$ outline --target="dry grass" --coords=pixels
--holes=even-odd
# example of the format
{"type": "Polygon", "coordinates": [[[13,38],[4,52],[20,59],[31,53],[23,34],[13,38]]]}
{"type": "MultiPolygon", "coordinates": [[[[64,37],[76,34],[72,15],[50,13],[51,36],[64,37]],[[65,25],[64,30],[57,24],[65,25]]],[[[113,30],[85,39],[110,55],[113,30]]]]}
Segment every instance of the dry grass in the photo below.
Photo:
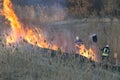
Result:
{"type": "MultiPolygon", "coordinates": [[[[85,63],[80,62],[78,57],[77,60],[72,53],[70,55],[69,53],[69,57],[65,62],[64,60],[60,58],[61,54],[62,53],[57,52],[57,56],[53,58],[50,57],[50,53],[49,51],[46,55],[40,48],[31,48],[30,45],[26,46],[20,47],[16,50],[13,50],[13,48],[10,48],[2,47],[2,45],[0,45],[0,80],[114,80],[120,80],[120,76],[119,78],[120,73],[111,71],[112,70],[107,70],[102,68],[98,64],[95,68],[89,61],[85,61],[85,63]]],[[[70,37],[71,41],[74,41],[74,36],[78,35],[84,40],[87,45],[91,45],[91,44],[88,39],[88,36],[93,33],[96,33],[98,36],[98,40],[99,38],[97,45],[99,48],[103,47],[106,43],[110,44],[111,52],[111,61],[112,63],[113,54],[114,52],[118,53],[118,56],[120,56],[119,51],[120,53],[119,48],[120,46],[118,45],[120,40],[119,39],[119,26],[120,26],[119,22],[114,22],[111,24],[110,22],[106,23],[102,20],[99,19],[95,17],[96,18],[92,18],[86,19],[87,21],[83,23],[80,23],[83,21],[79,20],[75,21],[74,23],[74,20],[67,21],[69,22],[64,21],[62,22],[66,22],[65,24],[61,24],[60,22],[44,24],[40,23],[45,26],[42,26],[45,28],[49,26],[51,30],[52,29],[55,29],[56,31],[54,34],[58,31],[66,31],[66,30],[70,32],[72,36],[70,37]]],[[[20,14],[19,17],[22,16],[27,16],[27,10],[25,15],[23,12],[21,11],[18,13],[20,14]]],[[[29,18],[31,18],[29,22],[31,23],[33,19],[33,23],[35,18],[36,19],[35,14],[32,15],[34,16],[29,18]]],[[[36,20],[35,21],[35,22],[38,26],[40,20],[36,20]]],[[[2,25],[0,28],[3,26],[6,26],[2,23],[0,24],[2,25]]],[[[33,10],[30,7],[31,11],[33,10]]],[[[45,22],[47,20],[46,18],[45,22]]]]}
{"type": "MultiPolygon", "coordinates": [[[[106,70],[102,68],[99,66],[93,67],[91,63],[88,61],[83,62],[79,61],[79,58],[75,58],[73,54],[70,54],[66,61],[65,61],[59,57],[62,55],[62,54],[58,52],[56,57],[50,57],[50,53],[41,53],[44,52],[40,49],[37,49],[38,50],[37,54],[36,52],[31,52],[34,50],[28,51],[27,49],[19,48],[20,49],[13,51],[15,52],[11,52],[12,48],[6,49],[1,47],[2,50],[0,50],[0,80],[35,80],[114,80],[112,79],[118,80],[120,79],[119,74],[120,73],[113,72],[110,70],[106,70]]],[[[34,46],[33,50],[34,49],[36,49],[34,46]]]]}

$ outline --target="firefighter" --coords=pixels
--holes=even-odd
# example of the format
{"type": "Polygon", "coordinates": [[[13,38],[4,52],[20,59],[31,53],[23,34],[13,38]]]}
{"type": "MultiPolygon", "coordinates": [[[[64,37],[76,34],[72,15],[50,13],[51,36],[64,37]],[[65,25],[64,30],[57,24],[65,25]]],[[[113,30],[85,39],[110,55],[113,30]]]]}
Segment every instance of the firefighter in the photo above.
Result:
{"type": "Polygon", "coordinates": [[[77,35],[76,38],[75,44],[79,45],[83,44],[83,42],[77,35]]]}
{"type": "Polygon", "coordinates": [[[84,43],[83,42],[77,35],[76,38],[76,39],[74,43],[75,45],[76,53],[79,53],[80,46],[84,43]]]}
{"type": "Polygon", "coordinates": [[[101,49],[102,53],[102,60],[106,59],[108,62],[109,58],[110,50],[109,45],[107,45],[101,49]]]}

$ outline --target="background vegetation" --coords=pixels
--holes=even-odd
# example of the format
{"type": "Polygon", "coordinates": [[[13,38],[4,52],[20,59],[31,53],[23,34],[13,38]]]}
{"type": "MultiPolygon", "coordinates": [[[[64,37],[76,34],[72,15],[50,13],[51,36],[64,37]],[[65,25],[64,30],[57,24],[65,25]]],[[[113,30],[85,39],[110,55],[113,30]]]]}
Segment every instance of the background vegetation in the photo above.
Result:
{"type": "Polygon", "coordinates": [[[86,16],[87,17],[92,15],[93,16],[99,16],[103,17],[108,16],[106,17],[111,16],[112,16],[116,17],[114,16],[118,17],[119,16],[119,12],[120,2],[119,0],[68,0],[69,5],[68,3],[68,5],[69,11],[73,12],[74,15],[81,15],[81,17],[86,16]]]}
{"type": "Polygon", "coordinates": [[[68,12],[70,15],[78,17],[79,15],[79,17],[83,17],[96,16],[107,17],[111,16],[118,17],[120,16],[120,1],[118,0],[48,0],[50,1],[43,0],[45,1],[41,0],[34,0],[36,1],[30,0],[31,1],[25,0],[17,0],[19,1],[14,0],[13,1],[15,4],[23,6],[28,5],[32,5],[36,6],[37,5],[44,6],[48,6],[48,7],[56,3],[60,5],[64,8],[67,8],[68,10],[68,12]]]}

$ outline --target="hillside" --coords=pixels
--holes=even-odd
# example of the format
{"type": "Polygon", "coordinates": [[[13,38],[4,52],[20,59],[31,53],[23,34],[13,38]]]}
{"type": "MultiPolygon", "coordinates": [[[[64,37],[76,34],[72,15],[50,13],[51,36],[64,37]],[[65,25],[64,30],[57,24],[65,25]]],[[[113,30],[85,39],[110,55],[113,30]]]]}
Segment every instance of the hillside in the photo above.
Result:
{"type": "MultiPolygon", "coordinates": [[[[112,79],[119,80],[120,78],[119,73],[115,71],[111,71],[111,70],[110,66],[107,70],[96,64],[96,67],[93,66],[90,62],[86,60],[84,63],[81,61],[79,61],[79,58],[73,58],[75,57],[71,54],[68,55],[70,55],[69,58],[64,61],[64,60],[60,58],[60,54],[57,54],[57,56],[52,58],[53,57],[50,57],[49,53],[43,53],[39,50],[37,49],[40,52],[33,52],[29,51],[26,49],[20,48],[17,50],[13,51],[15,52],[10,51],[14,49],[5,49],[1,47],[2,50],[0,50],[0,71],[0,79],[3,80],[38,80],[73,80],[114,80],[112,79]]],[[[36,49],[35,46],[33,49],[36,49]]]]}
{"type": "MultiPolygon", "coordinates": [[[[56,80],[81,80],[114,80],[112,79],[118,80],[120,79],[119,74],[120,73],[111,69],[113,68],[110,67],[106,69],[102,68],[102,66],[95,64],[97,66],[93,66],[91,62],[88,61],[90,60],[85,60],[85,62],[81,61],[79,57],[77,58],[75,58],[73,54],[69,53],[69,58],[67,58],[64,60],[59,57],[62,55],[59,51],[55,53],[58,55],[55,57],[50,57],[50,52],[44,52],[44,50],[37,47],[26,44],[23,46],[17,48],[11,47],[12,48],[3,47],[1,44],[0,57],[0,71],[1,69],[0,75],[1,75],[0,79],[3,80],[22,80],[56,80]]],[[[69,21],[54,22],[56,23],[43,24],[43,26],[49,25],[53,29],[57,30],[58,32],[61,29],[66,29],[78,35],[78,33],[81,37],[86,38],[85,40],[87,40],[88,35],[89,37],[89,32],[90,30],[90,33],[97,33],[99,37],[101,37],[101,31],[99,33],[95,30],[101,30],[102,28],[101,26],[90,28],[87,24],[89,23],[89,19],[87,23],[83,23],[79,20],[67,20],[69,21]],[[87,30],[89,29],[89,31],[87,30]]],[[[98,44],[101,48],[103,43],[105,42],[101,43],[102,41],[99,40],[98,44]]],[[[107,25],[110,23],[104,23],[107,25]]],[[[111,59],[113,58],[111,55],[111,59]]],[[[102,38],[98,38],[100,39],[102,38]]]]}
{"type": "MultiPolygon", "coordinates": [[[[114,80],[120,80],[120,53],[119,55],[120,49],[120,36],[119,38],[120,31],[119,15],[114,14],[118,8],[120,3],[116,4],[118,0],[110,0],[107,2],[103,0],[68,0],[64,2],[64,0],[51,0],[46,3],[42,0],[12,0],[4,0],[4,8],[2,3],[0,6],[0,80],[114,80]],[[101,54],[103,53],[99,50],[107,44],[109,44],[110,48],[110,52],[109,61],[105,62],[101,60],[101,54]],[[83,52],[77,51],[75,47],[75,41],[77,35],[83,42],[83,52]],[[98,40],[95,44],[90,37],[92,34],[96,34],[98,39],[98,40]],[[91,57],[83,55],[85,53],[96,58],[96,59],[90,61],[91,57]],[[115,3],[111,5],[112,1],[115,3]],[[93,10],[87,10],[91,8],[93,10]],[[109,2],[109,7],[107,6],[109,2]],[[42,5],[41,7],[40,2],[42,5]]],[[[1,4],[3,0],[0,0],[1,4]]]]}

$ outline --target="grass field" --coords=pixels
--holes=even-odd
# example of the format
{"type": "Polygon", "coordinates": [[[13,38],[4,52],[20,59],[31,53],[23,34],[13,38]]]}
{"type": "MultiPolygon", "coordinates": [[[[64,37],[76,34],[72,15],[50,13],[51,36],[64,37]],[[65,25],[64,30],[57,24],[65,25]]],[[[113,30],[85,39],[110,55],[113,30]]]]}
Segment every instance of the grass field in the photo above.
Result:
{"type": "MultiPolygon", "coordinates": [[[[14,49],[5,49],[1,47],[2,50],[0,50],[0,80],[114,80],[119,80],[120,78],[120,73],[115,71],[113,71],[110,69],[104,69],[100,66],[96,64],[96,67],[92,66],[92,65],[87,59],[83,64],[83,62],[78,59],[80,58],[75,58],[73,54],[69,54],[69,59],[68,57],[65,61],[59,57],[63,54],[57,52],[57,56],[52,58],[51,56],[50,58],[50,53],[42,53],[41,49],[37,50],[40,52],[37,52],[27,51],[27,49],[19,48],[18,50],[12,51],[14,49]]],[[[36,47],[32,48],[35,49],[35,48],[36,47]]]]}
{"type": "MultiPolygon", "coordinates": [[[[29,45],[21,47],[20,47],[14,50],[12,46],[12,48],[4,47],[1,44],[0,49],[0,80],[114,80],[120,80],[120,76],[119,78],[120,73],[116,71],[111,71],[111,69],[104,69],[99,65],[96,64],[96,67],[92,66],[92,64],[88,61],[86,60],[84,63],[79,61],[79,58],[75,59],[73,54],[69,53],[69,58],[65,61],[60,58],[61,55],[58,51],[57,54],[58,54],[56,57],[52,58],[50,57],[50,53],[43,53],[42,49],[34,47],[34,45],[32,49],[28,47],[32,45],[29,45]]],[[[84,38],[85,37],[87,38],[88,37],[90,32],[96,33],[99,35],[103,35],[101,34],[102,30],[100,26],[94,27],[89,28],[90,25],[86,25],[89,23],[83,24],[85,23],[80,23],[79,20],[77,21],[72,23],[68,21],[66,23],[62,24],[60,22],[52,23],[49,25],[52,26],[56,29],[55,30],[59,31],[59,29],[66,29],[71,32],[79,35],[84,38]],[[97,30],[99,31],[96,31],[97,30]]],[[[101,46],[105,43],[101,41],[97,44],[100,46],[101,46]]],[[[91,23],[91,25],[95,24],[96,23],[91,23]]],[[[117,29],[113,28],[111,29],[115,30],[117,29]]],[[[43,26],[47,25],[49,24],[43,24],[45,25],[43,26]]],[[[115,25],[117,24],[113,24],[111,25],[115,25]]],[[[109,25],[109,24],[110,23],[106,24],[109,25]]],[[[112,33],[111,33],[112,35],[114,34],[112,33]]],[[[112,48],[113,50],[115,49],[113,48],[112,48]]],[[[98,36],[101,37],[103,36],[98,36]]],[[[103,37],[102,39],[104,40],[103,37]]],[[[115,43],[110,43],[113,44],[115,43]]],[[[109,27],[108,25],[107,27],[109,27]]],[[[84,39],[86,40],[88,39],[84,39]]]]}
{"type": "MultiPolygon", "coordinates": [[[[120,73],[117,71],[112,71],[110,67],[106,70],[96,63],[94,67],[90,61],[86,59],[85,62],[80,61],[80,59],[73,56],[74,52],[69,52],[69,57],[65,60],[61,59],[61,55],[64,55],[58,51],[56,51],[56,57],[50,57],[50,52],[45,53],[43,49],[33,46],[29,44],[24,43],[26,44],[23,46],[19,46],[18,44],[17,48],[5,46],[2,45],[2,40],[0,42],[0,80],[114,80],[120,80],[120,73]]],[[[36,19],[35,15],[32,10],[35,10],[30,8],[31,11],[29,15],[27,13],[30,11],[23,10],[27,14],[22,14],[24,13],[16,7],[16,12],[19,11],[17,14],[19,16],[20,20],[29,25],[33,27],[36,26],[42,29],[44,30],[42,31],[47,31],[46,33],[53,37],[54,36],[60,46],[62,46],[61,42],[62,43],[66,43],[63,47],[68,47],[68,51],[72,49],[73,48],[72,43],[77,35],[81,37],[87,46],[92,46],[95,44],[92,44],[89,40],[89,36],[95,32],[98,36],[98,43],[94,46],[96,50],[97,49],[102,48],[104,45],[109,44],[111,49],[110,60],[109,62],[113,64],[114,66],[115,62],[114,53],[118,53],[117,58],[118,62],[117,65],[119,65],[120,57],[120,53],[119,55],[120,50],[119,41],[120,43],[119,36],[120,32],[119,29],[120,23],[119,25],[119,20],[113,18],[113,22],[111,19],[107,18],[101,18],[93,17],[82,19],[73,19],[63,20],[63,18],[59,20],[55,20],[50,17],[46,19],[42,22],[42,21],[36,19]],[[26,22],[23,21],[26,20],[30,20],[26,22]],[[20,15],[21,16],[23,17],[21,19],[20,15]],[[48,20],[50,19],[51,21],[48,20]]],[[[0,24],[1,36],[1,40],[2,38],[3,39],[2,35],[2,31],[6,30],[9,26],[4,23],[5,20],[2,16],[0,24]]],[[[96,54],[101,55],[100,51],[98,50],[96,54]]],[[[44,20],[44,15],[43,18],[44,20]]]]}

